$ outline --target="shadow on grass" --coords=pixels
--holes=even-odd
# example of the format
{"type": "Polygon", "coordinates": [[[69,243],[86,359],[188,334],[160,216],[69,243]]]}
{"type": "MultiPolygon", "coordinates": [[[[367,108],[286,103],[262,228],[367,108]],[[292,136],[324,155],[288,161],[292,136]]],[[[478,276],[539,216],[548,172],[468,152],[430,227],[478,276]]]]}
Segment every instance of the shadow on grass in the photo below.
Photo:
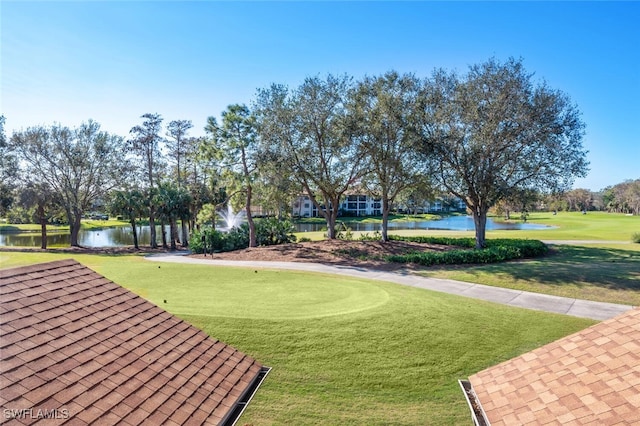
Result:
{"type": "Polygon", "coordinates": [[[640,252],[608,248],[596,248],[576,246],[558,246],[551,249],[547,256],[543,258],[510,262],[499,264],[477,266],[465,268],[469,275],[495,274],[526,282],[560,286],[571,285],[581,287],[589,285],[615,290],[640,291],[640,252]]]}

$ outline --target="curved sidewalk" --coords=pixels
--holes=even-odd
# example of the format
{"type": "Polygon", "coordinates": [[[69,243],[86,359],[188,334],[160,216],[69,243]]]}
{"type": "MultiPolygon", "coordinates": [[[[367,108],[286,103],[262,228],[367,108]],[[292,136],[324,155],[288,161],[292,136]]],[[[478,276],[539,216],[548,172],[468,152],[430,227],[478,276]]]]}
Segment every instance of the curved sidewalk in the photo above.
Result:
{"type": "Polygon", "coordinates": [[[164,254],[147,255],[146,260],[161,262],[201,264],[213,266],[250,267],[252,268],[291,270],[344,275],[367,279],[383,281],[440,292],[468,297],[512,306],[598,320],[609,319],[633,308],[633,306],[583,300],[542,294],[451,280],[424,277],[410,273],[396,272],[386,272],[354,267],[295,262],[237,261],[192,258],[179,254],[164,254]]]}

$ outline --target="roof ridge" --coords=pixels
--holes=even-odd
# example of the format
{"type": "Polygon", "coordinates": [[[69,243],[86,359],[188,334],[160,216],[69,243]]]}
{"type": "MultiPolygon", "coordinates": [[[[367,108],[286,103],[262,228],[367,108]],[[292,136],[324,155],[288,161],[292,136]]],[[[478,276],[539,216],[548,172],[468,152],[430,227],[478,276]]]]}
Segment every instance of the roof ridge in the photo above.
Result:
{"type": "Polygon", "coordinates": [[[6,279],[10,277],[24,275],[38,271],[42,271],[60,268],[60,267],[77,265],[85,267],[75,259],[69,258],[54,261],[36,264],[13,267],[12,268],[0,269],[0,278],[6,279]]]}

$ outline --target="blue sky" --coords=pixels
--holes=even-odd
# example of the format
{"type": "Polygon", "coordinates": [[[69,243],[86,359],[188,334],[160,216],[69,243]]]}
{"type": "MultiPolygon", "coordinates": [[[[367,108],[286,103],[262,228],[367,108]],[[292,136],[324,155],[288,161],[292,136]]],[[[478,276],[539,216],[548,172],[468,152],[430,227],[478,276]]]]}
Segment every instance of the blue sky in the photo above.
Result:
{"type": "Polygon", "coordinates": [[[577,180],[574,186],[596,190],[627,180],[640,178],[640,95],[640,2],[260,2],[78,1],[56,2],[3,1],[0,5],[1,25],[1,112],[6,117],[6,133],[33,125],[59,123],[73,127],[91,118],[102,124],[103,129],[125,136],[147,111],[160,113],[166,120],[190,119],[194,125],[191,135],[202,135],[207,116],[217,116],[231,103],[251,103],[257,89],[281,82],[295,88],[306,76],[347,73],[357,79],[366,75],[378,75],[393,69],[426,78],[437,66],[464,73],[468,66],[495,57],[502,60],[521,57],[528,72],[569,95],[581,111],[587,127],[584,142],[591,168],[588,178],[577,180]]]}

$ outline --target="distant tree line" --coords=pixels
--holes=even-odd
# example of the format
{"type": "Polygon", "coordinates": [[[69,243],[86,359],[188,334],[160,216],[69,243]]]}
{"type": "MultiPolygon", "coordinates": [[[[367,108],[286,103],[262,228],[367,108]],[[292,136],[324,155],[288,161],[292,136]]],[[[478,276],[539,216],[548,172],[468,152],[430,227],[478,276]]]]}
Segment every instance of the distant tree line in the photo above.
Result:
{"type": "Polygon", "coordinates": [[[640,179],[628,180],[605,188],[600,191],[595,192],[585,189],[574,189],[566,192],[552,199],[550,205],[554,209],[568,211],[608,211],[606,212],[640,215],[640,179]]]}
{"type": "MultiPolygon", "coordinates": [[[[72,129],[60,125],[31,127],[6,138],[2,128],[2,215],[21,209],[35,211],[42,224],[61,213],[71,228],[71,245],[78,245],[77,235],[81,217],[99,205],[130,222],[134,231],[141,218],[151,225],[151,246],[159,246],[154,224],[168,225],[169,233],[161,232],[160,245],[170,248],[188,244],[189,230],[201,224],[213,224],[216,209],[230,204],[247,212],[250,246],[257,245],[253,206],[261,206],[262,213],[280,218],[290,215],[292,199],[306,193],[326,221],[328,238],[335,238],[339,202],[347,192],[357,187],[381,199],[383,220],[382,239],[387,240],[387,220],[393,204],[402,199],[441,192],[464,199],[476,223],[476,248],[485,247],[485,227],[488,209],[510,202],[524,203],[529,193],[556,194],[568,192],[575,177],[584,177],[589,169],[582,143],[584,129],[577,108],[564,93],[532,80],[520,60],[487,60],[462,75],[440,69],[425,79],[392,71],[357,81],[348,76],[309,77],[295,89],[277,83],[258,91],[253,105],[231,104],[221,115],[221,122],[209,116],[203,137],[190,137],[191,120],[173,120],[164,127],[162,115],[147,112],[125,138],[102,131],[96,122],[90,121],[72,129]]],[[[617,194],[606,201],[619,209],[638,207],[617,194]]]]}

